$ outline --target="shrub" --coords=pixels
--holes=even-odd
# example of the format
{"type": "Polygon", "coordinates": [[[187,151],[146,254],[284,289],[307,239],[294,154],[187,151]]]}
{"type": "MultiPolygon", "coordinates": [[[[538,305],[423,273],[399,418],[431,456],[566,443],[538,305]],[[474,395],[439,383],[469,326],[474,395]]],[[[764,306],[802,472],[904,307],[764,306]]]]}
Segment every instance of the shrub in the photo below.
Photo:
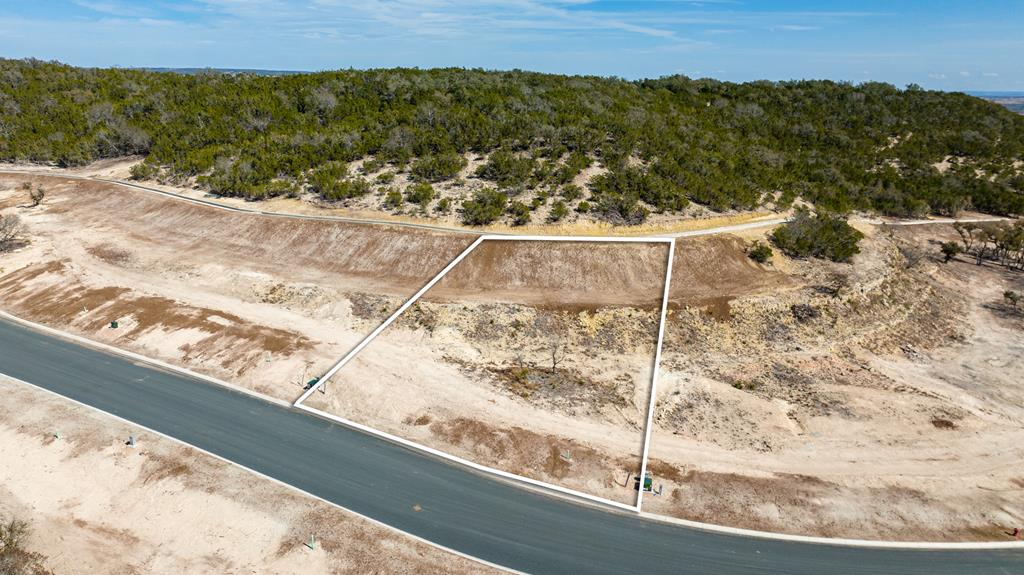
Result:
{"type": "Polygon", "coordinates": [[[583,194],[583,190],[579,186],[572,184],[562,186],[561,194],[565,201],[571,202],[581,198],[583,194]]]}
{"type": "Polygon", "coordinates": [[[368,175],[381,169],[385,166],[385,162],[380,159],[372,158],[366,160],[362,165],[360,169],[361,173],[368,175]]]}
{"type": "Polygon", "coordinates": [[[450,212],[452,202],[450,198],[445,197],[440,199],[435,207],[435,210],[440,213],[446,214],[450,212]]]}
{"type": "Polygon", "coordinates": [[[29,532],[29,527],[27,522],[13,518],[9,520],[0,522],[0,572],[4,575],[52,575],[45,567],[45,557],[40,554],[28,551],[23,546],[29,532]]]}
{"type": "Polygon", "coordinates": [[[508,197],[504,194],[492,189],[484,189],[475,193],[473,198],[463,202],[461,206],[463,224],[477,226],[490,224],[501,216],[508,202],[508,197]]]}
{"type": "Polygon", "coordinates": [[[772,235],[772,242],[789,256],[801,258],[811,257],[827,259],[838,262],[847,262],[860,251],[858,244],[864,235],[852,227],[842,218],[826,214],[813,215],[805,208],[800,208],[792,220],[777,228],[772,235]]]}
{"type": "Polygon", "coordinates": [[[576,208],[579,213],[588,213],[591,211],[591,207],[590,203],[586,201],[581,201],[576,208]]]}
{"type": "Polygon", "coordinates": [[[466,160],[462,155],[453,152],[426,156],[416,161],[411,170],[414,179],[424,182],[437,182],[450,179],[456,176],[466,166],[466,160]]]}
{"type": "Polygon", "coordinates": [[[340,200],[358,197],[368,194],[371,190],[370,184],[363,178],[350,179],[346,177],[348,172],[347,167],[344,163],[331,163],[320,167],[310,173],[307,179],[311,190],[327,200],[340,200]]]}
{"type": "Polygon", "coordinates": [[[435,191],[429,183],[423,182],[409,186],[406,191],[406,200],[419,205],[424,208],[435,198],[435,191]]]}
{"type": "Polygon", "coordinates": [[[159,167],[148,162],[141,162],[130,167],[130,179],[135,180],[149,180],[154,178],[159,172],[159,167]]]}
{"type": "Polygon", "coordinates": [[[549,214],[549,221],[553,222],[557,222],[565,218],[569,212],[565,202],[561,200],[558,200],[553,203],[552,208],[549,214]]]}
{"type": "Polygon", "coordinates": [[[963,252],[963,249],[959,242],[947,241],[942,243],[940,248],[944,258],[944,263],[948,263],[950,261],[957,255],[963,252]]]}
{"type": "Polygon", "coordinates": [[[330,200],[341,200],[354,198],[364,196],[372,191],[371,185],[364,178],[349,179],[336,181],[320,193],[324,198],[330,200]]]}
{"type": "Polygon", "coordinates": [[[498,150],[491,154],[487,162],[477,169],[476,174],[479,178],[495,182],[502,188],[508,188],[523,184],[528,181],[535,167],[535,161],[530,158],[519,158],[506,150],[498,150]]]}
{"type": "Polygon", "coordinates": [[[603,194],[598,197],[596,206],[590,210],[601,214],[603,218],[616,225],[636,225],[644,222],[650,213],[647,208],[640,205],[634,195],[603,194]]]}
{"type": "MultiPolygon", "coordinates": [[[[636,167],[627,167],[595,176],[588,183],[600,203],[607,197],[611,205],[618,207],[631,206],[639,199],[661,211],[678,211],[683,209],[690,203],[683,190],[668,180],[653,173],[646,172],[636,167]]],[[[629,220],[635,218],[634,210],[630,208],[627,212],[618,214],[629,220]]]]}
{"type": "Polygon", "coordinates": [[[773,255],[773,251],[770,246],[761,241],[756,241],[748,251],[748,256],[755,261],[762,264],[768,263],[773,255]]]}
{"type": "Polygon", "coordinates": [[[403,206],[404,202],[401,192],[393,188],[389,188],[385,195],[384,205],[390,209],[398,209],[403,206]]]}
{"type": "Polygon", "coordinates": [[[1008,290],[1003,293],[1004,300],[1009,304],[1016,310],[1024,296],[1020,293],[1013,291],[1008,290]]]}
{"type": "Polygon", "coordinates": [[[0,253],[12,250],[24,241],[27,230],[26,226],[22,223],[20,217],[15,214],[0,215],[0,253]]]}
{"type": "Polygon", "coordinates": [[[530,221],[531,217],[531,210],[529,206],[519,201],[513,201],[508,208],[508,212],[512,219],[512,224],[516,226],[524,225],[530,221]]]}

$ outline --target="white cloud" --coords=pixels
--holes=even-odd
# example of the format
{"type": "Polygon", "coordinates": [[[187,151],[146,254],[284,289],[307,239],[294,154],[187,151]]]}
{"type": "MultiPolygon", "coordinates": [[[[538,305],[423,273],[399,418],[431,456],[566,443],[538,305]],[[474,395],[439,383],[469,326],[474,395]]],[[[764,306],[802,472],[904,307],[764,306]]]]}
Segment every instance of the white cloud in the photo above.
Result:
{"type": "Polygon", "coordinates": [[[998,73],[992,72],[984,72],[983,71],[982,76],[987,77],[998,77],[999,75],[998,73]]]}
{"type": "Polygon", "coordinates": [[[928,76],[929,78],[939,80],[943,80],[947,79],[947,75],[943,73],[929,73],[928,76]]]}

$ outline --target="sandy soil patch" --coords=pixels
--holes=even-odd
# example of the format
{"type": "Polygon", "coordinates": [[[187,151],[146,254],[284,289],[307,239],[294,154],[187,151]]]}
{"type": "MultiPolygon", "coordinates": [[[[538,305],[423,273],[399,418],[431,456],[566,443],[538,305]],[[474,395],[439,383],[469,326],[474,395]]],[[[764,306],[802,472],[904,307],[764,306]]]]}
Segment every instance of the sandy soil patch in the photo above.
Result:
{"type": "Polygon", "coordinates": [[[15,516],[33,522],[29,548],[48,556],[48,566],[56,573],[218,573],[491,573],[497,571],[406,538],[346,512],[297,493],[198,452],[32,388],[0,377],[0,461],[0,516],[15,516]],[[315,551],[303,545],[316,532],[320,543],[315,551]],[[129,433],[137,437],[137,446],[131,449],[123,444],[129,433]]]}
{"type": "MultiPolygon", "coordinates": [[[[499,241],[483,243],[328,383],[323,394],[315,393],[306,402],[311,406],[496,468],[629,504],[636,499],[628,478],[639,470],[643,425],[648,402],[668,246],[664,244],[601,244],[499,241]]],[[[376,323],[375,304],[360,308],[376,323]]]]}
{"type": "Polygon", "coordinates": [[[758,529],[829,536],[911,540],[987,540],[1003,538],[1004,527],[1024,521],[1024,508],[1021,504],[1024,451],[1024,388],[1018,375],[1024,372],[1024,317],[1013,323],[993,310],[1004,289],[1021,289],[1023,274],[962,262],[940,265],[937,244],[953,232],[948,226],[920,226],[873,232],[852,266],[775,260],[791,270],[792,289],[731,299],[728,314],[708,314],[685,308],[674,310],[668,329],[651,452],[655,482],[664,492],[644,500],[646,510],[692,519],[758,529]]]}
{"type": "MultiPolygon", "coordinates": [[[[1003,289],[1023,291],[1022,274],[959,261],[944,266],[937,262],[937,242],[957,237],[946,225],[888,229],[858,224],[868,235],[853,266],[789,260],[777,254],[771,267],[754,264],[744,255],[745,243],[761,232],[680,240],[675,256],[669,321],[652,452],[662,496],[645,499],[649,511],[789,532],[854,537],[953,540],[1001,537],[1000,527],[1024,521],[1020,504],[1024,436],[1023,319],[1001,304],[1003,289]]],[[[473,236],[333,222],[308,222],[232,213],[103,184],[37,176],[0,176],[0,203],[22,215],[32,232],[32,244],[0,258],[0,306],[14,313],[203,372],[288,400],[296,398],[305,380],[326,370],[471,242],[473,236]],[[23,210],[19,187],[28,178],[50,190],[42,207],[23,210]]],[[[656,322],[652,320],[662,275],[656,248],[608,249],[544,248],[518,242],[483,250],[357,358],[316,400],[339,413],[479,461],[619,500],[632,500],[633,492],[623,484],[636,463],[656,322]],[[549,355],[556,341],[566,352],[554,367],[549,355]]]]}
{"type": "Polygon", "coordinates": [[[42,206],[32,209],[15,209],[31,229],[32,244],[0,260],[0,303],[9,312],[219,377],[289,401],[299,394],[305,377],[327,367],[369,330],[351,321],[350,295],[366,293],[383,294],[397,302],[415,291],[472,241],[471,236],[407,233],[391,229],[329,222],[301,222],[231,213],[104,184],[38,176],[0,178],[0,199],[21,201],[20,183],[31,179],[49,190],[42,206]]]}

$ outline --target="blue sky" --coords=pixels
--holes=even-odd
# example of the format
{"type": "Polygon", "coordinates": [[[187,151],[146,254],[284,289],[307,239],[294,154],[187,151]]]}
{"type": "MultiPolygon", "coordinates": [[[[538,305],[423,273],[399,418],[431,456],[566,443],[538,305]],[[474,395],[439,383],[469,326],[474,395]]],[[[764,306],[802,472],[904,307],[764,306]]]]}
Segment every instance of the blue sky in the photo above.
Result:
{"type": "Polygon", "coordinates": [[[35,57],[88,66],[216,67],[303,70],[405,66],[453,66],[621,76],[627,78],[655,77],[677,73],[728,80],[823,78],[854,81],[875,80],[950,90],[1024,90],[1024,1],[885,1],[838,2],[710,0],[162,0],[147,2],[118,0],[21,0],[0,2],[0,56],[35,57]]]}

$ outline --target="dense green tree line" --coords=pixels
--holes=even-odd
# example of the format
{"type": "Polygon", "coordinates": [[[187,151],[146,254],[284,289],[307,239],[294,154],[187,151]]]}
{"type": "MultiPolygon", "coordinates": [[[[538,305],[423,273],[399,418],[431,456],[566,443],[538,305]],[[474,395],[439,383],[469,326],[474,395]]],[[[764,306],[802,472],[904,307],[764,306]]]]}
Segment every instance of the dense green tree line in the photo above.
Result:
{"type": "MultiPolygon", "coordinates": [[[[421,183],[435,183],[458,177],[468,152],[489,157],[474,175],[490,181],[497,192],[473,200],[474,220],[495,211],[498,192],[513,201],[526,190],[543,190],[616,222],[636,222],[652,211],[676,211],[693,202],[719,210],[752,208],[767,202],[785,206],[799,196],[827,211],[873,210],[892,215],[949,214],[968,208],[999,214],[1024,214],[1024,177],[1013,162],[1024,157],[1024,118],[987,101],[965,95],[871,83],[856,85],[823,81],[731,83],[677,76],[633,82],[607,78],[453,69],[344,71],[274,76],[208,73],[186,74],[120,69],[86,69],[36,61],[0,60],[0,160],[78,165],[100,158],[142,154],[148,159],[137,171],[140,177],[201,178],[201,184],[220,194],[259,198],[311,189],[329,199],[351,198],[369,192],[372,184],[351,173],[346,164],[370,156],[421,183]],[[594,160],[611,171],[592,180],[584,193],[564,187],[594,160]],[[941,173],[931,165],[953,155],[950,169],[941,173]]],[[[521,207],[514,204],[514,218],[525,217],[521,207]]]]}

